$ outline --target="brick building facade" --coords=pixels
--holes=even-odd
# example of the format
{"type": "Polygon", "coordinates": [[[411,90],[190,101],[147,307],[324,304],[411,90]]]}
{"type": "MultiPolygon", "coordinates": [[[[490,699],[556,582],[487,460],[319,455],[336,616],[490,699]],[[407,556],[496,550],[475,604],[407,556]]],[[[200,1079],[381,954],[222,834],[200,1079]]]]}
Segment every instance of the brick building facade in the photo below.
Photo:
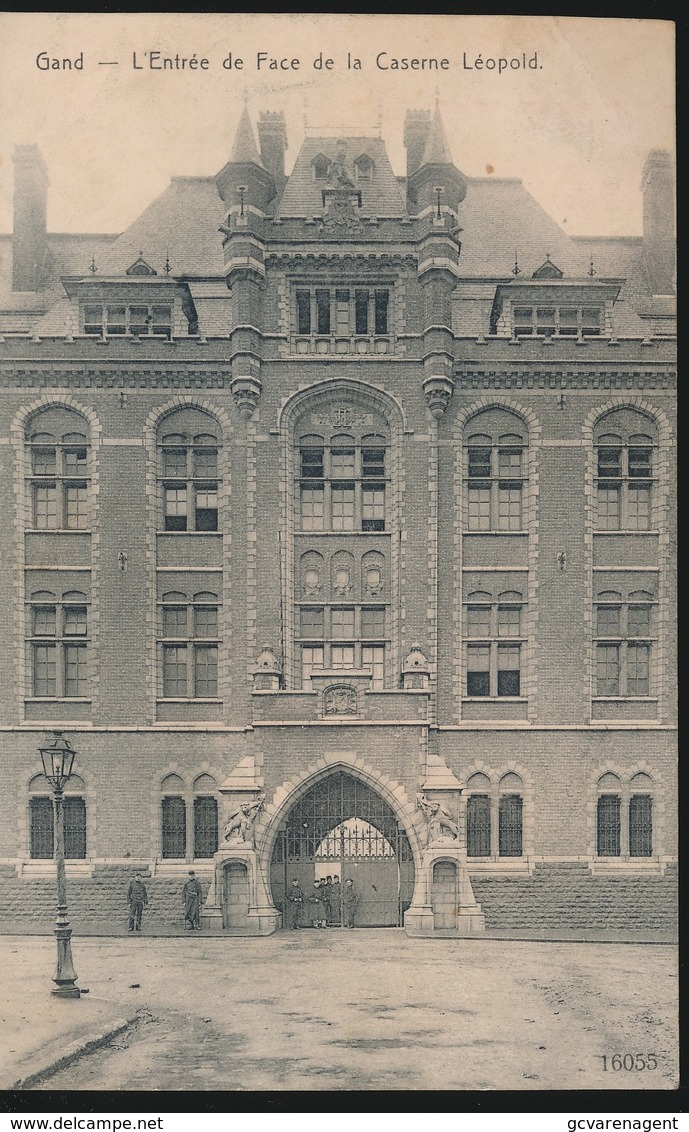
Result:
{"type": "Polygon", "coordinates": [[[590,238],[565,235],[518,180],[467,179],[452,162],[439,110],[407,113],[407,176],[394,175],[381,137],[306,137],[288,177],[283,114],[261,114],[257,141],[245,108],[229,161],[216,177],[176,178],[122,235],[63,235],[46,230],[47,171],[35,145],[16,149],[15,234],[0,238],[0,481],[7,517],[0,530],[3,624],[0,669],[5,806],[0,826],[0,883],[8,930],[47,929],[52,907],[53,815],[36,747],[53,728],[65,731],[78,753],[65,811],[70,903],[77,930],[112,930],[123,923],[127,877],[138,867],[149,876],[150,924],[165,932],[181,926],[179,891],[191,865],[205,886],[204,924],[212,930],[263,934],[280,926],[287,885],[329,875],[355,879],[360,924],[404,925],[409,932],[576,931],[672,926],[676,851],[674,438],[675,372],[673,170],[665,152],[651,152],[643,172],[644,232],[640,238],[590,238]]]}

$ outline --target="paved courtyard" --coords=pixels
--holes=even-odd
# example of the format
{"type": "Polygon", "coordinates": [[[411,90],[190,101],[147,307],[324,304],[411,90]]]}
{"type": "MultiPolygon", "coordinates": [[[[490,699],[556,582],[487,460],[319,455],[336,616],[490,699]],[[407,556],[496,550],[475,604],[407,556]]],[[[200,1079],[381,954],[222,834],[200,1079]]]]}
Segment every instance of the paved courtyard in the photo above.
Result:
{"type": "Polygon", "coordinates": [[[45,1053],[89,1033],[104,1035],[116,1020],[135,1020],[108,1043],[29,1087],[42,1089],[241,1090],[675,1088],[677,1079],[677,968],[675,948],[666,945],[549,943],[494,940],[417,940],[391,929],[345,931],[282,933],[263,939],[187,937],[181,938],[74,939],[74,957],[80,985],[90,991],[78,1001],[57,1002],[48,995],[54,964],[54,941],[48,937],[1,937],[4,1087],[25,1075],[29,1065],[50,1063],[45,1053]]]}

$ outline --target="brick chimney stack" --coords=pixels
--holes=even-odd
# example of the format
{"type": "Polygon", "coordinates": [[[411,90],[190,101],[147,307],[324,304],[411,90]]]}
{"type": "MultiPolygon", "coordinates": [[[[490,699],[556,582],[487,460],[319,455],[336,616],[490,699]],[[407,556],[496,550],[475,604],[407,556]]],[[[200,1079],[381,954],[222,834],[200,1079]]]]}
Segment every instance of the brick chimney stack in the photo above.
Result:
{"type": "Polygon", "coordinates": [[[13,291],[30,292],[40,290],[47,260],[47,198],[48,178],[45,164],[37,145],[16,145],[13,156],[15,170],[14,193],[14,224],[12,286],[13,291]]]}
{"type": "Polygon", "coordinates": [[[261,160],[266,169],[272,174],[276,185],[277,193],[280,194],[285,183],[285,151],[287,147],[286,125],[283,111],[273,112],[261,112],[257,127],[261,160]]]}
{"type": "Polygon", "coordinates": [[[650,284],[654,295],[668,295],[674,293],[675,251],[675,223],[674,172],[670,154],[663,150],[653,150],[649,154],[644,167],[641,186],[643,194],[643,253],[650,284]]]}
{"type": "Polygon", "coordinates": [[[405,117],[404,134],[404,144],[407,151],[407,180],[420,167],[431,123],[430,110],[408,110],[405,117]]]}

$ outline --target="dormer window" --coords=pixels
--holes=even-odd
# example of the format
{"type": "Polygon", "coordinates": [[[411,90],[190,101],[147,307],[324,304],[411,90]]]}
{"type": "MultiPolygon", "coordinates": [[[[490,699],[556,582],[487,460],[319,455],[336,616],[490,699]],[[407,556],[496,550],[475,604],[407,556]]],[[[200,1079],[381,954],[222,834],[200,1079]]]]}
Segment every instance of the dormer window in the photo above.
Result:
{"type": "Polygon", "coordinates": [[[550,337],[555,336],[577,337],[600,336],[603,331],[603,312],[601,307],[565,306],[544,305],[540,306],[527,306],[521,305],[513,305],[513,333],[515,338],[534,336],[550,337]]]}
{"type": "Polygon", "coordinates": [[[130,304],[85,304],[82,309],[82,328],[84,334],[98,336],[117,336],[130,334],[137,337],[155,335],[160,335],[170,339],[172,335],[172,307],[168,305],[130,304]]]}
{"type": "Polygon", "coordinates": [[[313,176],[315,181],[327,181],[329,177],[331,165],[330,161],[324,154],[319,154],[312,160],[313,176]]]}
{"type": "Polygon", "coordinates": [[[356,179],[358,184],[369,183],[373,180],[373,174],[374,164],[371,158],[366,154],[362,154],[356,159],[355,163],[356,179]]]}

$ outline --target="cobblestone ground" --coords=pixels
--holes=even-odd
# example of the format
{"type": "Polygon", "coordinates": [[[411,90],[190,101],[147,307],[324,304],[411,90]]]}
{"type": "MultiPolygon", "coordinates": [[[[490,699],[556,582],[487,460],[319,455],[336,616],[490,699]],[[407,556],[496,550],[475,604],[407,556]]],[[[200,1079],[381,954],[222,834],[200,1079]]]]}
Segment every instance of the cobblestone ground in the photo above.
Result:
{"type": "MultiPolygon", "coordinates": [[[[74,940],[75,966],[91,997],[140,1007],[140,1020],[127,1035],[43,1082],[43,1089],[225,1090],[452,1089],[675,1088],[677,1080],[677,969],[675,949],[670,946],[515,942],[496,940],[413,940],[394,930],[281,933],[265,939],[211,938],[74,940]]],[[[29,939],[13,961],[29,962],[31,948],[50,949],[49,941],[29,939]]]]}

